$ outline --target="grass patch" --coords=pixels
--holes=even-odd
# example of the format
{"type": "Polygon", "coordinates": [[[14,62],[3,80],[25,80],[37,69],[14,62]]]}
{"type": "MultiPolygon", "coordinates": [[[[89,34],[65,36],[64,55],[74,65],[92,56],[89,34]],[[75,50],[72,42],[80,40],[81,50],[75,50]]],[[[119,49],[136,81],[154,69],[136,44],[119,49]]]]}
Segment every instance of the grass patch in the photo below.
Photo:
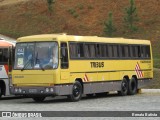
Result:
{"type": "Polygon", "coordinates": [[[154,63],[153,63],[155,68],[160,68],[160,59],[158,58],[153,59],[154,63]]]}
{"type": "Polygon", "coordinates": [[[159,76],[160,72],[160,69],[156,69],[155,67],[154,71],[153,75],[154,73],[153,79],[150,85],[145,87],[145,88],[150,89],[160,89],[160,74],[159,76]]]}

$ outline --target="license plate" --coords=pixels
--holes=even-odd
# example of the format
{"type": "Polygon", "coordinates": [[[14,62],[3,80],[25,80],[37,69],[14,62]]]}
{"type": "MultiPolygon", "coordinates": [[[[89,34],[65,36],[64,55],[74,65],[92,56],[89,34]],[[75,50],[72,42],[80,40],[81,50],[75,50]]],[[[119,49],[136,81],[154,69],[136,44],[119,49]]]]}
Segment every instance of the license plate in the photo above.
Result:
{"type": "Polygon", "coordinates": [[[29,93],[37,93],[37,89],[29,89],[29,93]]]}

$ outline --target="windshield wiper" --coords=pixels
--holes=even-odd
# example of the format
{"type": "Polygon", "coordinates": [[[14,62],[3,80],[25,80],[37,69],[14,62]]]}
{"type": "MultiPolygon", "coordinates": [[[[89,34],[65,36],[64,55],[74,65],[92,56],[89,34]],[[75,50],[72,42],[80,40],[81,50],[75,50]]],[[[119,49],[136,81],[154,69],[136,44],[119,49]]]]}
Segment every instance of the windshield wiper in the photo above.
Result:
{"type": "Polygon", "coordinates": [[[31,64],[33,61],[34,60],[30,58],[25,64],[23,68],[22,67],[21,71],[25,70],[26,66],[27,68],[30,62],[31,64]]]}

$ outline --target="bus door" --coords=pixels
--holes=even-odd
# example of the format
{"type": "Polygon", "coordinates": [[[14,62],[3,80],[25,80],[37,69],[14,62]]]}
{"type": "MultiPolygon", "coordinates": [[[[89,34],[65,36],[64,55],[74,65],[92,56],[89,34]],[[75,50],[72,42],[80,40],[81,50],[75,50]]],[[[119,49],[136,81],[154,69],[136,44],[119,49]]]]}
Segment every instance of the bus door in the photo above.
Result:
{"type": "Polygon", "coordinates": [[[61,47],[60,52],[61,56],[60,54],[61,62],[60,61],[61,66],[61,70],[60,75],[61,73],[60,78],[60,79],[66,82],[69,82],[69,75],[70,77],[69,72],[69,67],[68,54],[68,50],[67,43],[66,42],[62,42],[60,46],[61,47]]]}
{"type": "Polygon", "coordinates": [[[9,46],[8,51],[8,62],[9,72],[11,72],[13,66],[14,60],[14,46],[9,46]]]}

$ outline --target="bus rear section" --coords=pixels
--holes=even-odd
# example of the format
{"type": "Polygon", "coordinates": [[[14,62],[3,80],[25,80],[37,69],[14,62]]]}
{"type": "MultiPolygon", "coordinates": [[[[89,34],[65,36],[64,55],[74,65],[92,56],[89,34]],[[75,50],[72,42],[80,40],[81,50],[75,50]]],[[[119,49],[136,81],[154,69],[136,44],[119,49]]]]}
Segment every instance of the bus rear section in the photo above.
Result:
{"type": "Polygon", "coordinates": [[[10,71],[11,73],[12,65],[12,61],[13,63],[12,59],[14,52],[15,42],[11,42],[4,40],[6,39],[1,39],[0,42],[0,98],[3,94],[4,96],[6,95],[10,95],[9,86],[9,82],[8,75],[10,71]]]}
{"type": "Polygon", "coordinates": [[[133,40],[113,38],[92,37],[82,36],[58,35],[54,34],[52,35],[42,35],[28,36],[20,38],[17,41],[15,53],[15,61],[14,68],[12,72],[12,80],[11,92],[16,95],[26,95],[32,97],[36,102],[40,102],[44,100],[48,96],[52,96],[63,95],[67,96],[72,101],[79,101],[84,93],[89,96],[105,94],[111,91],[118,91],[119,94],[123,96],[128,95],[133,95],[137,93],[137,90],[148,84],[153,77],[153,70],[152,51],[150,42],[146,40],[133,40]]]}

